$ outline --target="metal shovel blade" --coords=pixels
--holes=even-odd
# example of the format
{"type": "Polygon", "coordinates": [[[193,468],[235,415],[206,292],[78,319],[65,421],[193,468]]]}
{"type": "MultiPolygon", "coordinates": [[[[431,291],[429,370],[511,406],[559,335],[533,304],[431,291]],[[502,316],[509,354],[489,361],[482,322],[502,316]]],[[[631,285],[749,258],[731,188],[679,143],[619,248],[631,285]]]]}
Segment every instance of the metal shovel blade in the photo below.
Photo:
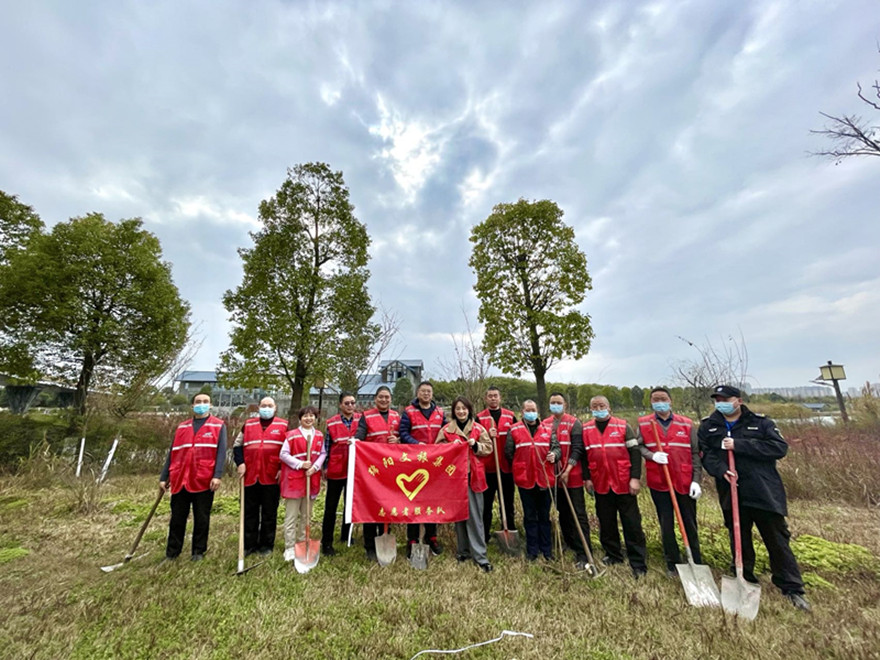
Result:
{"type": "Polygon", "coordinates": [[[723,610],[749,621],[753,620],[757,615],[759,607],[761,589],[759,585],[749,583],[742,577],[731,577],[723,576],[721,588],[721,603],[723,610]]]}
{"type": "Polygon", "coordinates": [[[427,544],[420,542],[412,544],[409,562],[412,568],[419,570],[426,570],[428,567],[428,558],[430,554],[429,546],[427,544]]]}
{"type": "Polygon", "coordinates": [[[505,530],[494,531],[494,535],[500,549],[505,553],[512,556],[518,556],[521,552],[521,545],[518,530],[505,530]]]}
{"type": "Polygon", "coordinates": [[[688,602],[692,607],[721,607],[721,601],[719,592],[713,576],[708,566],[695,564],[676,564],[676,569],[688,602]]]}
{"type": "Polygon", "coordinates": [[[139,559],[147,555],[149,553],[145,553],[136,557],[130,556],[126,556],[122,562],[112,565],[99,567],[103,572],[108,573],[120,568],[130,561],[134,559],[139,559]]]}
{"type": "Polygon", "coordinates": [[[303,574],[308,572],[318,563],[320,552],[320,543],[318,540],[309,539],[295,544],[294,553],[294,565],[297,572],[303,574]]]}
{"type": "Polygon", "coordinates": [[[389,565],[395,561],[397,555],[396,536],[387,531],[382,535],[375,538],[375,543],[377,559],[380,566],[385,566],[389,565]]]}

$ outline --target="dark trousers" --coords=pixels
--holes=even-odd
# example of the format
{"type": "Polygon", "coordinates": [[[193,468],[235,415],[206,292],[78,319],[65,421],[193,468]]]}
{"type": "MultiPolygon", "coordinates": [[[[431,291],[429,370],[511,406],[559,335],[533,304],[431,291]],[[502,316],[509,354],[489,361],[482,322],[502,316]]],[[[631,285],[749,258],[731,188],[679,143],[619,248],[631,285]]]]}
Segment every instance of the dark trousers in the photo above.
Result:
{"type": "MultiPolygon", "coordinates": [[[[574,551],[578,560],[586,560],[586,554],[575,523],[575,518],[572,514],[572,508],[559,486],[557,490],[556,505],[559,516],[559,523],[565,544],[574,551]]],[[[579,523],[591,552],[592,548],[590,537],[590,528],[587,514],[583,487],[567,488],[576,515],[576,519],[579,523]]]]}
{"type": "Polygon", "coordinates": [[[600,542],[607,556],[612,560],[623,561],[623,557],[617,521],[618,515],[622,526],[628,561],[633,570],[646,570],[646,541],[641,522],[641,517],[636,496],[628,494],[619,495],[610,490],[607,494],[595,493],[596,511],[599,522],[600,542]]]}
{"type": "MultiPolygon", "coordinates": [[[[322,545],[326,548],[332,548],[333,544],[333,534],[335,526],[339,501],[346,488],[347,479],[326,479],[326,493],[325,506],[322,524],[322,545]]],[[[343,522],[341,525],[341,539],[345,542],[347,542],[350,526],[344,522],[345,509],[343,504],[343,522]]]]}
{"type": "Polygon", "coordinates": [[[210,514],[214,496],[213,491],[209,490],[192,493],[183,488],[180,492],[171,495],[171,513],[166,550],[166,557],[173,558],[179,556],[182,550],[185,536],[187,520],[191,507],[193,514],[192,554],[204,554],[207,548],[210,520],[210,514]]]}
{"type": "Polygon", "coordinates": [[[258,482],[245,488],[244,546],[246,551],[270,550],[274,548],[277,524],[277,515],[280,498],[280,486],[276,484],[263,485],[258,482]]]}
{"type": "MultiPolygon", "coordinates": [[[[418,541],[420,532],[420,524],[407,524],[407,538],[408,542],[418,541]]],[[[424,523],[424,540],[426,541],[437,536],[437,523],[424,523]]]]}
{"type": "Polygon", "coordinates": [[[551,499],[549,490],[537,488],[526,489],[520,486],[519,490],[523,511],[524,524],[526,535],[526,550],[528,558],[533,559],[540,553],[546,558],[552,558],[550,511],[551,505],[551,499]]]}
{"type": "MultiPolygon", "coordinates": [[[[752,536],[752,524],[757,526],[768,552],[773,583],[785,594],[795,593],[804,594],[804,585],[798,565],[790,546],[790,533],[784,515],[773,512],[740,505],[740,526],[744,576],[749,582],[757,582],[754,572],[755,558],[752,536]]],[[[728,509],[723,510],[725,524],[728,529],[730,540],[731,556],[735,558],[732,511],[728,509]]]]}
{"type": "MultiPolygon", "coordinates": [[[[496,474],[487,472],[486,477],[488,488],[482,493],[483,499],[483,523],[485,538],[488,544],[491,532],[494,505],[498,488],[498,478],[496,474]]],[[[515,515],[515,487],[512,474],[501,471],[501,478],[502,488],[504,495],[503,500],[508,530],[516,530],[515,515]]],[[[499,529],[501,529],[501,516],[499,507],[499,529]]]]}
{"type": "MultiPolygon", "coordinates": [[[[656,508],[661,532],[662,542],[667,568],[673,569],[675,564],[683,563],[681,554],[675,532],[677,524],[671,498],[668,492],[649,489],[656,508]]],[[[675,492],[676,497],[684,524],[685,530],[695,563],[702,563],[697,527],[696,502],[686,494],[682,494],[675,492]]]]}

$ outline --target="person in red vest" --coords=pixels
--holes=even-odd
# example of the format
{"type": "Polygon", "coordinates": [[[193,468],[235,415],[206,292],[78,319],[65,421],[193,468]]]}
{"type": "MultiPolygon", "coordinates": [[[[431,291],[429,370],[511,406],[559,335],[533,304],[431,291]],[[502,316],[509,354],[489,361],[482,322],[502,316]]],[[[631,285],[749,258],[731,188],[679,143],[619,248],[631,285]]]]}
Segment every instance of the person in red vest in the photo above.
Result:
{"type": "Polygon", "coordinates": [[[264,397],[259,404],[257,416],[247,420],[233,443],[233,459],[237,466],[237,473],[244,482],[245,492],[244,543],[246,556],[258,552],[263,555],[270,555],[274,548],[277,524],[277,514],[280,498],[279,476],[281,467],[280,453],[287,430],[287,421],[276,416],[277,408],[274,398],[264,397]]]}
{"type": "Polygon", "coordinates": [[[474,419],[473,405],[467,398],[459,396],[452,403],[453,420],[441,428],[436,439],[437,443],[465,442],[470,446],[469,454],[468,493],[469,515],[468,520],[455,523],[457,542],[457,559],[460,563],[471,559],[485,572],[491,572],[493,568],[487,557],[487,547],[483,527],[483,494],[488,486],[482,461],[478,457],[490,455],[492,450],[492,442],[486,429],[474,419]]]}
{"type": "MultiPolygon", "coordinates": [[[[333,545],[333,536],[339,500],[346,488],[350,444],[355,436],[361,416],[356,410],[356,400],[353,394],[342,392],[339,397],[339,413],[327,420],[325,440],[325,451],[328,456],[326,464],[326,494],[324,514],[322,524],[322,555],[331,556],[336,554],[333,545]]],[[[350,526],[343,522],[341,529],[341,540],[346,541],[349,535],[350,526]]],[[[345,512],[343,507],[343,521],[345,512]]]]}
{"type": "Polygon", "coordinates": [[[606,554],[602,561],[607,565],[618,564],[623,562],[617,519],[619,515],[623,531],[627,555],[633,576],[637,579],[647,573],[646,539],[642,527],[637,495],[640,488],[641,466],[641,456],[636,435],[625,420],[612,416],[608,400],[603,395],[591,398],[590,406],[592,417],[584,426],[583,431],[586,453],[585,484],[588,491],[595,494],[600,540],[606,554]]]}
{"type": "Polygon", "coordinates": [[[180,554],[183,547],[187,519],[191,507],[193,512],[192,561],[202,560],[207,550],[211,511],[214,495],[220,485],[225,463],[227,439],[226,427],[223,421],[210,414],[211,403],[209,394],[198,393],[192,397],[193,417],[178,426],[159,479],[160,491],[171,491],[171,514],[166,550],[166,560],[175,560],[180,554]]]}
{"type": "MultiPolygon", "coordinates": [[[[377,388],[374,398],[374,407],[365,411],[359,420],[355,437],[358,441],[383,442],[394,444],[400,443],[399,432],[401,418],[399,413],[391,408],[392,397],[390,388],[384,385],[377,388]]],[[[364,544],[367,559],[371,561],[377,561],[375,546],[375,539],[383,527],[380,523],[363,523],[364,544]]]]}
{"type": "Polygon", "coordinates": [[[559,443],[548,428],[539,421],[537,403],[531,400],[525,400],[522,409],[522,421],[515,424],[509,430],[505,447],[505,454],[512,467],[514,481],[518,488],[523,508],[523,516],[526,535],[526,554],[529,561],[536,561],[539,551],[548,561],[553,559],[550,515],[551,499],[550,489],[555,485],[555,463],[562,457],[559,443]]]}
{"type": "MultiPolygon", "coordinates": [[[[489,386],[485,396],[487,408],[477,414],[477,421],[487,430],[498,458],[501,484],[504,496],[504,506],[507,519],[508,528],[512,530],[516,529],[515,518],[515,485],[513,481],[512,469],[504,453],[509,428],[517,421],[513,411],[501,407],[502,399],[500,390],[495,386],[489,386]]],[[[490,539],[494,503],[498,487],[498,476],[496,472],[495,458],[491,453],[481,459],[487,474],[487,488],[483,493],[483,525],[486,544],[490,539]]]]}
{"type": "Polygon", "coordinates": [[[696,501],[701,495],[700,479],[702,473],[696,427],[691,419],[672,412],[671,395],[666,387],[654,387],[651,392],[651,406],[655,414],[639,417],[639,449],[646,462],[646,479],[658,516],[668,577],[676,576],[675,565],[681,563],[681,554],[675,532],[676,522],[668,485],[661,465],[667,465],[695,563],[702,563],[697,528],[696,501]],[[663,447],[663,451],[657,446],[658,435],[663,447]]]}
{"type": "Polygon", "coordinates": [[[320,470],[326,457],[323,433],[314,427],[319,413],[316,407],[306,406],[298,412],[300,427],[287,433],[280,454],[282,465],[280,480],[281,495],[285,500],[285,519],[284,523],[285,547],[284,559],[291,562],[295,557],[295,543],[305,541],[305,524],[299,525],[300,518],[305,520],[308,515],[308,503],[306,499],[306,480],[309,479],[309,500],[316,500],[319,491],[321,479],[320,470]]]}
{"type": "MultiPolygon", "coordinates": [[[[444,411],[433,402],[433,385],[428,381],[423,381],[418,386],[415,399],[405,408],[400,420],[400,439],[403,444],[434,444],[440,430],[447,422],[444,411]]],[[[437,523],[424,523],[425,537],[433,555],[438,555],[442,553],[442,547],[437,538],[437,523]]],[[[419,540],[420,524],[407,524],[407,557],[411,556],[412,548],[419,540]]]]}
{"type": "MultiPolygon", "coordinates": [[[[558,467],[560,471],[558,475],[559,485],[567,488],[578,521],[588,544],[590,544],[590,530],[584,495],[584,481],[582,473],[582,462],[585,455],[581,421],[566,411],[567,402],[562,392],[555,392],[550,395],[549,404],[551,415],[543,423],[551,429],[559,443],[562,454],[558,467]]],[[[556,505],[559,516],[559,523],[565,544],[575,552],[575,562],[579,569],[587,568],[588,560],[567,499],[562,495],[556,497],[556,505]]]]}

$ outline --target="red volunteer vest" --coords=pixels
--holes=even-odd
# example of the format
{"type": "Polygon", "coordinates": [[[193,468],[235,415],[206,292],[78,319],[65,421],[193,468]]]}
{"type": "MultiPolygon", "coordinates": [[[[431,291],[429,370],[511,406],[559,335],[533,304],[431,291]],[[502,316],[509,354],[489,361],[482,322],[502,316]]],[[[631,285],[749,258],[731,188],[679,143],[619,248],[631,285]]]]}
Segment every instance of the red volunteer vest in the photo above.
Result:
{"type": "Polygon", "coordinates": [[[365,440],[372,442],[387,442],[389,433],[395,432],[399,429],[400,421],[400,416],[398,412],[392,409],[388,410],[388,422],[386,422],[377,408],[373,408],[364,412],[363,416],[366,420],[367,432],[365,440]]]}
{"type": "Polygon", "coordinates": [[[345,441],[354,438],[359,422],[361,413],[354,412],[349,430],[346,426],[340,414],[331,417],[327,422],[327,435],[330,441],[327,464],[326,479],[347,479],[349,445],[345,441]]]}
{"type": "MultiPolygon", "coordinates": [[[[314,462],[320,455],[324,439],[322,433],[316,428],[312,439],[311,446],[307,448],[307,441],[300,428],[298,428],[287,433],[285,441],[287,444],[289,453],[295,458],[301,461],[309,460],[314,462]]],[[[282,462],[281,484],[281,496],[286,499],[295,499],[304,497],[306,486],[305,470],[295,470],[282,462]]],[[[310,478],[310,496],[314,497],[319,493],[321,475],[319,470],[310,478]]]]}
{"type": "MultiPolygon", "coordinates": [[[[469,485],[471,490],[476,493],[484,492],[488,488],[485,471],[481,459],[477,457],[472,449],[468,446],[469,474],[469,485]]],[[[438,442],[445,442],[449,443],[460,442],[465,442],[464,438],[456,432],[456,423],[452,422],[443,428],[441,438],[438,442]]],[[[484,427],[478,423],[474,423],[468,437],[478,441],[482,433],[486,431],[484,427]]]]}
{"type": "Polygon", "coordinates": [[[430,417],[426,419],[419,408],[413,405],[409,405],[404,409],[410,421],[410,433],[417,442],[423,444],[434,444],[440,430],[443,425],[443,413],[439,407],[435,405],[430,417]]]}
{"type": "Polygon", "coordinates": [[[545,488],[552,487],[555,483],[554,466],[546,462],[545,458],[550,449],[550,431],[541,423],[533,438],[522,420],[513,425],[509,430],[509,434],[513,439],[516,447],[512,466],[514,482],[517,486],[528,489],[536,487],[545,488]]]}
{"type": "Polygon", "coordinates": [[[626,444],[626,420],[611,416],[603,434],[599,432],[594,419],[589,420],[583,427],[589,467],[596,494],[607,494],[610,490],[617,494],[629,494],[629,484],[631,463],[626,444]]]}
{"type": "MultiPolygon", "coordinates": [[[[571,452],[571,432],[577,420],[574,416],[566,413],[561,417],[557,428],[557,432],[556,436],[562,451],[562,457],[558,465],[559,471],[566,469],[571,452]]],[[[579,488],[584,486],[584,482],[581,463],[579,462],[571,469],[567,486],[569,488],[579,488]]],[[[551,416],[544,420],[543,424],[548,427],[551,431],[555,422],[555,418],[551,416]]]]}
{"type": "MultiPolygon", "coordinates": [[[[672,420],[667,430],[656,419],[655,415],[639,417],[639,428],[646,447],[653,452],[661,451],[657,444],[655,432],[659,433],[664,452],[668,454],[668,467],[674,490],[681,494],[688,494],[693,474],[693,460],[690,440],[693,423],[691,419],[673,413],[672,420]]],[[[668,492],[668,485],[660,465],[649,459],[646,463],[646,482],[651,489],[668,492]]]]}
{"type": "Polygon", "coordinates": [[[209,489],[216,464],[216,457],[221,431],[224,425],[223,421],[213,415],[209,415],[197,432],[193,433],[193,418],[180,424],[177,428],[171,450],[171,460],[169,468],[169,478],[171,493],[176,494],[184,488],[191,493],[202,492],[209,489]]]}
{"type": "MultiPolygon", "coordinates": [[[[513,425],[515,417],[513,412],[502,408],[501,413],[497,427],[497,433],[495,441],[495,451],[497,454],[500,467],[503,473],[510,473],[512,469],[504,453],[505,444],[510,427],[513,425]]],[[[484,428],[489,429],[495,427],[494,419],[487,408],[477,415],[477,420],[484,428]]],[[[480,459],[487,473],[496,473],[495,458],[491,454],[480,459]]]]}
{"type": "Polygon", "coordinates": [[[244,462],[247,468],[245,473],[244,486],[251,486],[258,482],[263,485],[270,485],[278,483],[278,473],[281,465],[280,453],[287,430],[287,421],[276,416],[264,430],[259,418],[250,419],[246,421],[243,430],[243,442],[244,462]]]}

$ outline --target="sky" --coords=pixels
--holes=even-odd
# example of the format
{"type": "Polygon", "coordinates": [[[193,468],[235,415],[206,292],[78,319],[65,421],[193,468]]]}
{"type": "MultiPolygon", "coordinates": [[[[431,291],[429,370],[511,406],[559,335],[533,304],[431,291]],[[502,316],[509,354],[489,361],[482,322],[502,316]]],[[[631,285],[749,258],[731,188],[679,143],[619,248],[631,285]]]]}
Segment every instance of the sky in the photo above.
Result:
{"type": "Polygon", "coordinates": [[[237,248],[250,246],[260,201],[274,194],[294,164],[321,160],[343,173],[356,213],[372,235],[370,291],[374,301],[396,314],[402,326],[392,357],[424,360],[427,376],[445,378],[454,342],[478,316],[468,234],[501,201],[552,199],[560,205],[587,259],[593,285],[580,309],[591,316],[595,337],[588,357],[560,362],[547,374],[550,381],[648,385],[671,382],[672,364],[696,355],[679,337],[722,345],[742,335],[748,348],[750,381],[757,387],[806,385],[828,359],[846,365],[849,386],[880,379],[880,185],[880,158],[837,163],[808,155],[829,145],[811,132],[825,123],[819,112],[867,115],[855,92],[880,77],[880,3],[859,0],[591,2],[303,2],[137,1],[31,2],[0,7],[4,36],[0,43],[0,188],[34,207],[48,225],[96,211],[113,220],[138,216],[158,238],[203,342],[191,368],[214,369],[227,346],[230,318],[220,299],[242,282],[237,248]]]}

